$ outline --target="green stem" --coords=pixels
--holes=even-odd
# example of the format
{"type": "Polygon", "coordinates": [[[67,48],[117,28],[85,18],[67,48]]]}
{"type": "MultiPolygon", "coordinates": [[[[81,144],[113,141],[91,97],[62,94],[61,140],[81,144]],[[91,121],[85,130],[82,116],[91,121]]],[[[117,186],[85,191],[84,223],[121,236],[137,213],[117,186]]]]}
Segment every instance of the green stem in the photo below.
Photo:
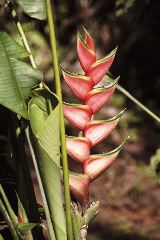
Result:
{"type": "Polygon", "coordinates": [[[121,86],[118,84],[117,83],[116,88],[121,92],[127,97],[131,100],[144,111],[148,114],[159,123],[160,123],[160,118],[150,110],[146,107],[139,101],[134,97],[126,90],[121,86]]]}
{"type": "MultiPolygon", "coordinates": [[[[33,68],[37,68],[36,64],[35,62],[30,48],[26,37],[21,24],[19,20],[15,9],[11,1],[8,3],[8,7],[10,11],[16,25],[18,30],[21,37],[22,43],[23,41],[24,46],[29,53],[30,53],[29,58],[31,63],[33,67],[33,68]]],[[[8,2],[7,0],[5,1],[8,2]]]]}
{"type": "Polygon", "coordinates": [[[3,203],[1,199],[0,200],[0,211],[3,216],[3,217],[5,221],[8,226],[9,229],[14,240],[19,240],[19,238],[13,223],[3,203]]]}
{"type": "MultiPolygon", "coordinates": [[[[20,188],[19,193],[21,193],[21,196],[23,200],[24,205],[27,211],[27,215],[29,219],[30,222],[40,222],[40,219],[38,211],[36,198],[35,194],[31,175],[28,160],[26,156],[26,154],[24,144],[24,134],[20,126],[20,122],[15,115],[16,114],[12,114],[11,117],[11,128],[13,140],[11,141],[13,142],[15,158],[17,159],[19,168],[19,172],[20,184],[19,183],[20,188]]],[[[32,231],[35,240],[36,239],[40,239],[38,238],[44,239],[43,233],[41,229],[35,228],[32,231]]]]}
{"type": "Polygon", "coordinates": [[[54,72],[55,76],[56,92],[58,96],[60,104],[61,112],[60,124],[61,128],[61,145],[62,151],[63,171],[64,191],[64,192],[66,211],[66,218],[67,230],[68,240],[72,240],[73,238],[72,228],[71,211],[71,203],[69,186],[69,182],[68,163],[66,147],[65,131],[65,127],[63,111],[63,107],[62,94],[61,87],[59,70],[57,54],[56,45],[56,39],[55,32],[53,15],[51,2],[50,0],[46,0],[47,13],[50,33],[50,40],[52,51],[52,55],[54,72]]]}
{"type": "Polygon", "coordinates": [[[46,197],[45,194],[42,182],[39,171],[36,158],[35,155],[32,145],[32,144],[30,140],[29,131],[28,127],[25,132],[26,132],[26,135],[27,139],[30,149],[34,165],[34,166],[36,173],[38,181],[41,194],[42,198],[45,211],[45,213],[47,221],[49,237],[50,240],[56,240],[51,219],[49,210],[46,197]]]}
{"type": "Polygon", "coordinates": [[[15,227],[18,223],[18,221],[17,217],[14,212],[6,195],[1,184],[0,185],[0,193],[5,204],[8,212],[12,220],[12,223],[15,227]]]}

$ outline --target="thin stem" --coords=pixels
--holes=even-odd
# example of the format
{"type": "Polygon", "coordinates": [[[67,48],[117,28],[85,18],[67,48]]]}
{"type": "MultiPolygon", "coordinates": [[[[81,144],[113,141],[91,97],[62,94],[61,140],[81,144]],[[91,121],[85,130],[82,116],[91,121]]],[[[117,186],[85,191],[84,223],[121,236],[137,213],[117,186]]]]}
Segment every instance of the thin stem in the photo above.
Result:
{"type": "Polygon", "coordinates": [[[35,61],[30,48],[26,37],[21,24],[19,19],[18,18],[16,11],[11,1],[10,0],[9,4],[7,0],[5,1],[8,3],[8,7],[10,11],[14,21],[16,25],[18,30],[21,37],[22,43],[23,41],[24,46],[29,53],[30,53],[29,58],[33,68],[37,68],[35,61]]]}
{"type": "Polygon", "coordinates": [[[6,195],[1,184],[0,185],[0,193],[2,197],[3,201],[5,204],[8,212],[12,220],[13,225],[16,226],[18,224],[18,220],[17,217],[14,212],[6,195]]]}
{"type": "MultiPolygon", "coordinates": [[[[20,180],[19,188],[19,193],[23,200],[24,206],[27,211],[27,215],[29,219],[30,222],[40,222],[40,219],[37,207],[37,202],[35,194],[31,175],[28,161],[25,150],[24,143],[24,138],[25,132],[23,132],[20,126],[20,122],[14,114],[11,114],[11,129],[12,143],[14,147],[14,153],[16,160],[17,158],[19,169],[19,182],[20,180]]],[[[31,231],[34,237],[34,239],[40,239],[38,238],[44,239],[43,233],[41,229],[35,228],[31,231]]]]}
{"type": "Polygon", "coordinates": [[[3,216],[4,219],[6,223],[7,224],[12,236],[14,240],[19,240],[19,238],[13,223],[6,209],[6,208],[3,203],[1,199],[0,200],[0,211],[3,216]]]}
{"type": "Polygon", "coordinates": [[[39,171],[36,158],[35,155],[32,145],[32,144],[30,140],[29,131],[28,127],[25,131],[28,143],[30,148],[31,154],[33,160],[34,166],[36,173],[38,181],[41,194],[42,198],[45,211],[45,213],[47,221],[49,237],[50,240],[56,240],[55,235],[53,228],[51,219],[49,210],[46,197],[45,194],[42,182],[39,171]]]}
{"type": "Polygon", "coordinates": [[[131,100],[144,111],[148,114],[155,120],[159,123],[160,123],[160,118],[150,110],[146,107],[139,101],[134,97],[126,90],[121,86],[118,84],[117,83],[116,88],[121,92],[127,97],[131,100]]]}
{"type": "Polygon", "coordinates": [[[65,128],[64,118],[63,111],[63,107],[62,94],[61,87],[59,70],[57,54],[56,45],[56,40],[54,23],[52,7],[51,2],[50,0],[46,0],[46,4],[47,10],[48,19],[50,35],[50,39],[52,51],[52,55],[54,72],[55,76],[56,92],[58,96],[61,110],[60,122],[61,130],[61,145],[62,151],[63,171],[64,191],[64,192],[66,211],[66,216],[67,232],[68,240],[72,240],[73,238],[72,228],[71,211],[71,203],[69,185],[69,180],[68,165],[68,161],[66,147],[65,128]]]}

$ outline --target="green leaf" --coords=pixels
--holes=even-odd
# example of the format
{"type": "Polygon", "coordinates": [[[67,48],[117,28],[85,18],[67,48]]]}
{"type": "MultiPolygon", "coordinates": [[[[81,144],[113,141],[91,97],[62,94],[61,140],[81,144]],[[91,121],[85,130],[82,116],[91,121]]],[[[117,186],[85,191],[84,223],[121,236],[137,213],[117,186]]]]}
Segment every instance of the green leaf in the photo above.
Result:
{"type": "Polygon", "coordinates": [[[25,13],[31,17],[36,18],[42,20],[47,18],[46,11],[46,9],[45,0],[16,0],[17,3],[21,6],[25,13]]]}
{"type": "Polygon", "coordinates": [[[89,207],[85,212],[83,218],[86,225],[87,225],[94,219],[98,212],[99,206],[99,201],[97,201],[92,203],[91,203],[89,207]]]}
{"type": "Polygon", "coordinates": [[[57,97],[53,93],[46,89],[36,89],[34,93],[33,97],[29,104],[29,116],[32,130],[34,135],[35,141],[38,164],[43,186],[44,187],[53,224],[56,235],[56,240],[67,239],[66,234],[65,218],[63,206],[61,185],[60,162],[60,128],[59,124],[60,120],[60,108],[59,103],[57,97]]]}
{"type": "Polygon", "coordinates": [[[81,238],[80,233],[81,229],[84,224],[84,222],[83,218],[80,213],[76,203],[72,203],[72,209],[71,207],[72,213],[72,221],[73,227],[74,239],[76,240],[80,240],[81,238]]]}
{"type": "Polygon", "coordinates": [[[4,32],[0,32],[0,89],[0,104],[1,104],[25,118],[28,119],[27,107],[25,102],[27,98],[31,93],[31,89],[41,81],[43,77],[42,73],[38,70],[33,68],[27,64],[17,59],[22,59],[28,56],[28,52],[12,39],[9,35],[4,32]]]}
{"type": "Polygon", "coordinates": [[[35,227],[37,226],[37,223],[25,223],[23,224],[18,224],[18,227],[17,225],[19,232],[23,235],[25,235],[29,232],[35,227]]]}

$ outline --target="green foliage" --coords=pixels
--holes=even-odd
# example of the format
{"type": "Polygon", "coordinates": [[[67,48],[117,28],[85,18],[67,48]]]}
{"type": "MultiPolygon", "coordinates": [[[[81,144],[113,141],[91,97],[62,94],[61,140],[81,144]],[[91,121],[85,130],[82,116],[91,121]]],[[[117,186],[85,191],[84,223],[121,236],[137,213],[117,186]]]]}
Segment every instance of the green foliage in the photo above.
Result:
{"type": "Polygon", "coordinates": [[[29,232],[35,227],[38,225],[35,223],[22,223],[24,224],[19,224],[18,227],[19,232],[23,235],[25,235],[29,232]]]}
{"type": "Polygon", "coordinates": [[[38,70],[31,67],[27,64],[17,59],[22,59],[28,56],[28,52],[11,38],[7,33],[1,32],[0,35],[0,55],[1,53],[0,62],[0,70],[1,74],[0,79],[0,103],[4,106],[17,113],[23,117],[28,119],[27,107],[25,102],[31,93],[31,89],[42,80],[42,73],[38,70]]]}
{"type": "Polygon", "coordinates": [[[34,18],[36,18],[40,20],[42,20],[46,19],[46,11],[45,0],[16,0],[16,1],[22,8],[26,14],[34,18]]]}
{"type": "Polygon", "coordinates": [[[93,202],[92,205],[91,203],[88,209],[86,211],[83,217],[85,224],[88,224],[94,219],[98,212],[99,206],[99,201],[95,201],[97,202],[93,202]]]}
{"type": "Polygon", "coordinates": [[[116,16],[118,17],[128,12],[129,10],[134,4],[136,0],[116,0],[116,8],[117,8],[116,12],[116,16]]]}
{"type": "Polygon", "coordinates": [[[59,103],[57,97],[53,93],[46,89],[38,89],[34,91],[32,99],[29,104],[29,115],[31,126],[33,132],[39,169],[43,185],[46,195],[49,208],[57,239],[57,240],[66,239],[66,233],[65,218],[64,214],[62,197],[61,186],[60,161],[60,139],[59,130],[60,114],[60,110],[59,103]]]}
{"type": "Polygon", "coordinates": [[[83,217],[82,217],[76,204],[74,203],[72,203],[72,209],[71,207],[72,213],[72,219],[73,231],[75,240],[79,240],[81,239],[80,234],[81,229],[84,224],[84,222],[83,217]]]}
{"type": "Polygon", "coordinates": [[[15,227],[18,223],[18,220],[16,215],[13,210],[11,205],[5,193],[1,184],[0,185],[0,195],[4,202],[6,206],[8,212],[15,227]]]}

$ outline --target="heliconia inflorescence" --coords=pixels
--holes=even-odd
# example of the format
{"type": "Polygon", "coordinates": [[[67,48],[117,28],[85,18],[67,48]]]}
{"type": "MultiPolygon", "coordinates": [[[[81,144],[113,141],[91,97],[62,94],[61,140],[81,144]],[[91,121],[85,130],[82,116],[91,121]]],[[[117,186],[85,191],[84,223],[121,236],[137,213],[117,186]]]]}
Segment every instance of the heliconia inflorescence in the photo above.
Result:
{"type": "Polygon", "coordinates": [[[102,141],[102,140],[108,136],[118,123],[120,118],[123,114],[124,110],[110,119],[106,120],[93,120],[93,115],[101,109],[109,100],[113,94],[119,77],[114,80],[113,82],[106,86],[102,87],[93,87],[100,82],[108,71],[114,59],[117,49],[115,49],[105,57],[101,59],[97,59],[95,46],[92,38],[84,27],[85,38],[83,39],[80,33],[77,34],[77,50],[80,64],[85,74],[79,74],[70,72],[61,67],[64,79],[71,90],[79,99],[83,101],[83,104],[74,104],[64,103],[64,116],[71,124],[81,130],[83,134],[81,137],[68,136],[66,137],[67,153],[71,158],[82,165],[83,169],[83,174],[70,173],[69,183],[71,192],[75,199],[80,202],[82,206],[87,206],[89,199],[89,187],[91,182],[93,181],[107,169],[116,158],[125,142],[124,142],[117,148],[109,153],[92,155],[90,153],[91,148],[102,141]]]}

